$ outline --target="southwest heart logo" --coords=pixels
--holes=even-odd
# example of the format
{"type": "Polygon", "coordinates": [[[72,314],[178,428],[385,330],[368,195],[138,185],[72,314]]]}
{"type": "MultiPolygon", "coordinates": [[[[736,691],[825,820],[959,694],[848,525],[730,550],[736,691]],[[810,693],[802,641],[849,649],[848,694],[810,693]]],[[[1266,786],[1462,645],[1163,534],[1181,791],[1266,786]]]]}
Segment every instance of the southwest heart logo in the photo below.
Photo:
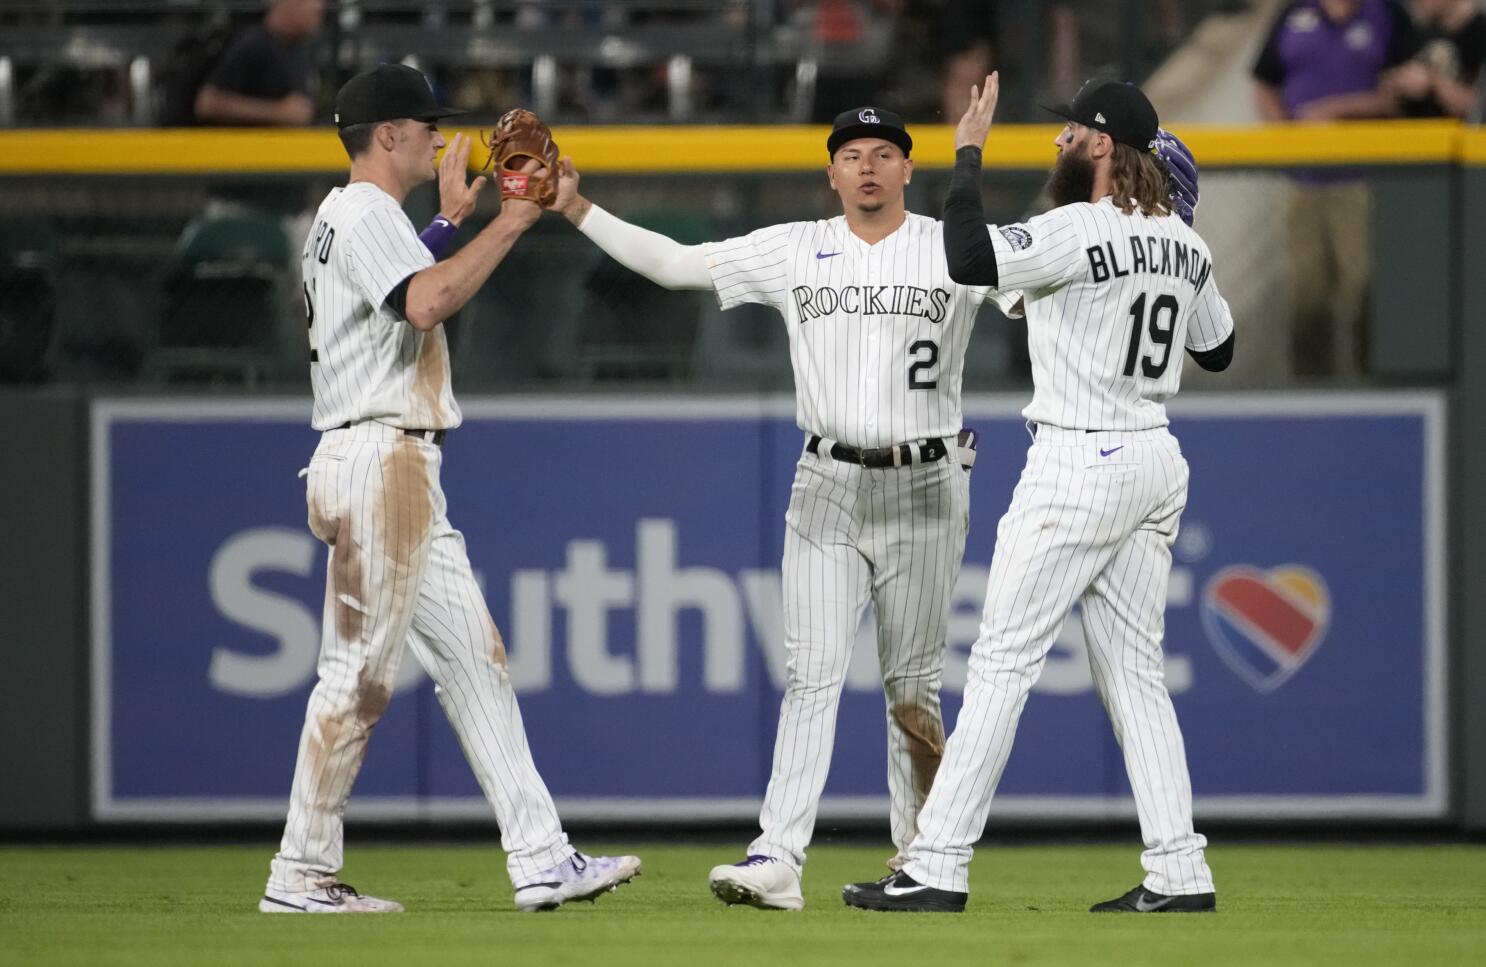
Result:
{"type": "Polygon", "coordinates": [[[1290,564],[1263,571],[1244,564],[1223,569],[1209,581],[1202,596],[1201,617],[1210,641],[1218,655],[1238,675],[1259,692],[1271,693],[1293,675],[1319,647],[1327,628],[1330,614],[1330,595],[1324,580],[1314,571],[1301,565],[1290,564]]]}

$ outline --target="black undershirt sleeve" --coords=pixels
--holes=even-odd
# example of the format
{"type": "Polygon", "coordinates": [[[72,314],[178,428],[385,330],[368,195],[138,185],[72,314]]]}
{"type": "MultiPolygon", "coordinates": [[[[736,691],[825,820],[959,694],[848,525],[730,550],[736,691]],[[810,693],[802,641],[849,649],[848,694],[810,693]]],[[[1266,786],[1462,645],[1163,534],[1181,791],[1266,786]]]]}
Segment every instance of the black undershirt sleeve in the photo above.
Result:
{"type": "Polygon", "coordinates": [[[979,147],[968,146],[957,149],[955,167],[944,208],[944,238],[949,275],[958,284],[998,286],[999,274],[994,247],[985,220],[979,184],[982,151],[979,147]]]}
{"type": "Polygon", "coordinates": [[[1227,369],[1232,362],[1235,339],[1235,333],[1230,333],[1226,340],[1218,346],[1206,351],[1198,351],[1188,348],[1187,352],[1198,365],[1207,371],[1220,372],[1227,369]]]}
{"type": "Polygon", "coordinates": [[[392,309],[405,320],[407,320],[406,305],[408,290],[413,276],[409,275],[400,282],[389,292],[384,301],[387,306],[392,309]]]}

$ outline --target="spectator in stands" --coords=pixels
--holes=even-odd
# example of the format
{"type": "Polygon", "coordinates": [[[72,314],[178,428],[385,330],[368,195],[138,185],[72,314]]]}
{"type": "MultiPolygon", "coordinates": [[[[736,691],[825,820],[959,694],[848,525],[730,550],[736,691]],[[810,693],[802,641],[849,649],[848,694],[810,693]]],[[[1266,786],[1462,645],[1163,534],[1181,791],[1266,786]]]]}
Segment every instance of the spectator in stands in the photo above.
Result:
{"type": "MultiPolygon", "coordinates": [[[[1260,116],[1267,121],[1336,121],[1397,116],[1401,108],[1383,83],[1384,72],[1407,61],[1414,53],[1414,34],[1407,12],[1391,0],[1294,0],[1281,11],[1253,69],[1255,97],[1260,116]]],[[[1294,171],[1287,229],[1291,247],[1294,311],[1291,323],[1291,360],[1296,376],[1360,376],[1366,369],[1366,325],[1371,246],[1370,238],[1371,196],[1368,186],[1357,171],[1311,170],[1294,171]]]]}
{"type": "Polygon", "coordinates": [[[268,0],[264,20],[248,28],[228,46],[220,61],[213,67],[195,98],[195,113],[197,124],[303,126],[313,122],[318,81],[310,42],[322,26],[326,0],[268,0]]]}
{"type": "Polygon", "coordinates": [[[1411,117],[1446,117],[1465,118],[1470,112],[1476,98],[1475,87],[1486,59],[1486,17],[1472,0],[1413,0],[1410,8],[1419,37],[1419,49],[1412,60],[1388,72],[1384,79],[1384,87],[1399,100],[1404,114],[1411,117]]]}

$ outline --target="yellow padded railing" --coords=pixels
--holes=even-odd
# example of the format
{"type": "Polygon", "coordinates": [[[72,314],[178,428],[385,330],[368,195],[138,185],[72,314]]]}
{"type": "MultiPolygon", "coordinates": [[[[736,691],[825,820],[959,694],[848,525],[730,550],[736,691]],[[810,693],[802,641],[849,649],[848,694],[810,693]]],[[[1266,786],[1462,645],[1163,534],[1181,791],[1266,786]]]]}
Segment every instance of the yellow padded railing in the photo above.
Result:
{"type": "MultiPolygon", "coordinates": [[[[337,172],[346,168],[346,159],[332,129],[53,129],[0,131],[0,175],[85,174],[204,174],[234,172],[337,172]]],[[[1447,121],[1400,121],[1317,125],[1284,125],[1237,128],[1195,125],[1174,127],[1204,166],[1263,167],[1303,164],[1445,164],[1486,165],[1486,131],[1447,121]]],[[[826,165],[825,126],[719,126],[611,127],[558,126],[553,137],[584,173],[640,173],[809,171],[826,165]]],[[[1056,126],[1008,126],[993,129],[986,151],[986,167],[1039,170],[1051,163],[1056,126]]],[[[913,157],[919,167],[951,167],[953,130],[950,126],[915,125],[913,157]]],[[[477,136],[479,130],[448,128],[477,136]]]]}

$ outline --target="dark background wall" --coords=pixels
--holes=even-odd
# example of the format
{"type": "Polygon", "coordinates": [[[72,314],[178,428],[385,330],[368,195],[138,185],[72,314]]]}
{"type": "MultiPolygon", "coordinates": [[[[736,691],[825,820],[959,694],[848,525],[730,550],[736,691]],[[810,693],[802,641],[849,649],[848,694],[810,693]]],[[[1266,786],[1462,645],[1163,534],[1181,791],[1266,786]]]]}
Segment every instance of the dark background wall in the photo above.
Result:
{"type": "Polygon", "coordinates": [[[87,519],[86,400],[79,392],[48,391],[0,393],[0,427],[6,440],[0,483],[0,635],[3,669],[0,673],[0,828],[69,829],[86,820],[87,519]]]}

